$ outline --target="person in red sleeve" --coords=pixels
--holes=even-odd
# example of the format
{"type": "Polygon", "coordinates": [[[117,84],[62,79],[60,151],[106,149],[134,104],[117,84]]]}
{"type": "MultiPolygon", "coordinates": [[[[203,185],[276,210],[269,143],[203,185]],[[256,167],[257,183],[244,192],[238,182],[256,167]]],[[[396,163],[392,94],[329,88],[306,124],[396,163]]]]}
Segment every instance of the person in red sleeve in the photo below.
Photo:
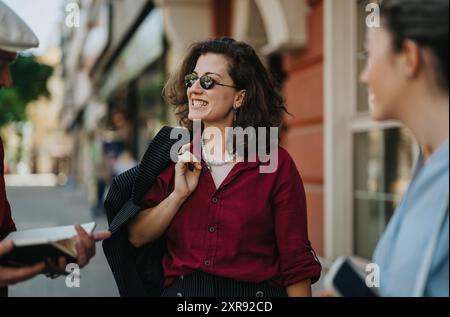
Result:
{"type": "Polygon", "coordinates": [[[162,261],[165,278],[163,297],[294,297],[311,296],[311,285],[320,278],[321,266],[308,239],[306,197],[301,177],[290,154],[281,147],[275,147],[273,172],[262,172],[268,166],[259,153],[255,156],[249,145],[252,140],[258,145],[267,141],[259,129],[280,128],[285,109],[283,100],[253,48],[247,44],[228,38],[221,38],[194,44],[179,71],[165,87],[167,103],[176,106],[180,122],[194,134],[193,142],[181,148],[177,163],[172,163],[158,176],[141,203],[142,210],[128,225],[128,238],[132,245],[139,248],[165,235],[167,239],[167,252],[162,261]],[[255,136],[244,142],[234,142],[226,130],[231,127],[252,128],[258,129],[255,136]],[[201,121],[204,130],[197,134],[193,126],[195,121],[201,121]],[[200,141],[202,150],[195,151],[196,140],[200,141]],[[213,138],[207,134],[219,131],[213,138]],[[236,144],[244,144],[240,151],[236,144]]]}
{"type": "Polygon", "coordinates": [[[16,229],[15,226],[13,219],[12,221],[10,206],[8,201],[6,197],[4,177],[4,154],[3,143],[0,137],[0,241],[3,240],[6,235],[16,229]]]}
{"type": "MultiPolygon", "coordinates": [[[[0,0],[0,19],[1,23],[0,34],[0,89],[4,89],[12,85],[12,80],[9,71],[9,64],[15,60],[18,51],[38,46],[39,42],[34,34],[22,19],[16,15],[13,11],[0,0]]],[[[6,196],[4,176],[4,154],[3,143],[0,137],[0,257],[7,254],[13,250],[14,246],[11,241],[2,241],[8,234],[16,229],[14,222],[11,215],[11,208],[6,196]]],[[[78,255],[78,263],[80,267],[87,265],[89,261],[95,254],[95,242],[106,239],[110,236],[110,232],[106,231],[98,232],[91,236],[78,224],[76,228],[78,234],[75,238],[78,255]]],[[[0,267],[0,297],[7,295],[7,291],[6,286],[30,279],[43,271],[45,267],[45,263],[38,263],[32,267],[18,268],[0,267]]],[[[65,271],[65,259],[61,258],[58,264],[59,271],[65,271]]]]}

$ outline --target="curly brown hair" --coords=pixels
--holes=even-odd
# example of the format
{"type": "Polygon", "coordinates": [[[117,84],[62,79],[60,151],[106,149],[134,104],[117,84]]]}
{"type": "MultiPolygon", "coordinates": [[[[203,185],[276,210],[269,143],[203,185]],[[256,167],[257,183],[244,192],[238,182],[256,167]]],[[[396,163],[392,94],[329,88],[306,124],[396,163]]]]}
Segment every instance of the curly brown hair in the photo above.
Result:
{"type": "Polygon", "coordinates": [[[184,84],[184,77],[193,72],[200,56],[210,53],[219,54],[225,56],[229,62],[228,72],[238,90],[246,90],[245,98],[242,105],[237,111],[237,119],[233,126],[245,128],[250,127],[262,127],[267,128],[274,127],[281,128],[283,120],[283,113],[287,111],[282,97],[276,86],[272,77],[266,69],[252,47],[244,42],[239,42],[231,38],[224,37],[196,43],[190,49],[178,71],[169,80],[164,88],[163,93],[165,99],[167,103],[175,107],[175,112],[181,126],[185,127],[192,131],[192,122],[188,118],[189,108],[187,94],[187,90],[184,84]]]}

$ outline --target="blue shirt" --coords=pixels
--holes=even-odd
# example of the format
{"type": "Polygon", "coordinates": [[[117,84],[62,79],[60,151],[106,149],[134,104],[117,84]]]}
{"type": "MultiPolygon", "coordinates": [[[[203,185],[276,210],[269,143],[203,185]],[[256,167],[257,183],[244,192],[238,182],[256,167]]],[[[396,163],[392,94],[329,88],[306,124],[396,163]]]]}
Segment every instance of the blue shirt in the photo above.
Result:
{"type": "Polygon", "coordinates": [[[449,192],[449,141],[447,140],[430,158],[424,165],[419,162],[410,185],[379,242],[374,254],[374,263],[378,264],[380,269],[380,287],[379,292],[381,296],[449,296],[449,206],[448,202],[449,192]],[[425,285],[422,292],[417,293],[417,287],[420,274],[423,270],[427,256],[431,251],[431,264],[427,272],[425,285]],[[436,243],[432,243],[433,238],[436,243]]]}

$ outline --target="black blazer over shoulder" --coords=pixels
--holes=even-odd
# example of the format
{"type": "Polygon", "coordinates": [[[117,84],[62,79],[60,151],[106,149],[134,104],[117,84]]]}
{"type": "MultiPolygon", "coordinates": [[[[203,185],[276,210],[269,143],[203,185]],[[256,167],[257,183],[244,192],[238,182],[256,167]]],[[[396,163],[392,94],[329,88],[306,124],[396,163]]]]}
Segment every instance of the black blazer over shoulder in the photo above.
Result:
{"type": "Polygon", "coordinates": [[[176,132],[177,139],[171,139],[171,133],[181,128],[164,127],[150,143],[147,150],[138,166],[119,175],[113,181],[104,203],[110,230],[113,235],[108,239],[103,241],[103,249],[119,290],[120,295],[126,297],[142,297],[146,296],[159,297],[163,289],[164,275],[162,265],[162,259],[166,251],[166,237],[164,236],[140,248],[135,248],[128,240],[127,224],[140,210],[139,204],[144,196],[155,181],[157,176],[171,163],[170,150],[175,143],[181,140],[181,136],[176,132]]]}

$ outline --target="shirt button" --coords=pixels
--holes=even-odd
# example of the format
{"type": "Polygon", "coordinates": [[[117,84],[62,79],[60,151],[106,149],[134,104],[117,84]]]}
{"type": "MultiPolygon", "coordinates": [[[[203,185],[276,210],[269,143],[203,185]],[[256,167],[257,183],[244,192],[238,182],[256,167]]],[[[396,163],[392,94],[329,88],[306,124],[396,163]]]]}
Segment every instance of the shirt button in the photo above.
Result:
{"type": "Polygon", "coordinates": [[[211,262],[209,260],[205,260],[204,262],[205,266],[210,266],[211,262]]]}
{"type": "Polygon", "coordinates": [[[256,297],[263,297],[264,295],[265,294],[261,291],[257,291],[259,292],[256,292],[256,297]]]}
{"type": "Polygon", "coordinates": [[[212,201],[214,204],[217,203],[218,200],[217,197],[213,197],[212,200],[212,201]]]}
{"type": "Polygon", "coordinates": [[[210,233],[214,233],[215,231],[215,227],[209,227],[209,231],[210,233]]]}

